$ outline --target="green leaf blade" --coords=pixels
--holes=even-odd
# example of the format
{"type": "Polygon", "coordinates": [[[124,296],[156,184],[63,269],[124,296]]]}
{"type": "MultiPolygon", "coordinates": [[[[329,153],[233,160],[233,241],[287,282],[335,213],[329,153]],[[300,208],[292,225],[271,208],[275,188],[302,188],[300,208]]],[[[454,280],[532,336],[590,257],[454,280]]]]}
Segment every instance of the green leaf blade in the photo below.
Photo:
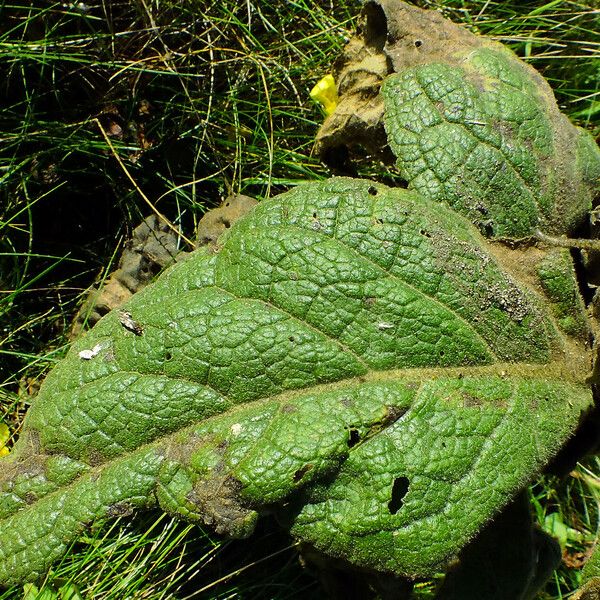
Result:
{"type": "Polygon", "coordinates": [[[589,134],[573,126],[559,111],[550,88],[539,74],[501,46],[482,40],[476,50],[467,47],[449,58],[447,63],[435,62],[411,66],[386,78],[382,87],[385,129],[399,168],[411,187],[426,197],[449,205],[468,218],[490,237],[519,238],[533,235],[538,228],[555,233],[570,233],[589,213],[597,184],[588,173],[599,168],[600,153],[589,134]]]}
{"type": "Polygon", "coordinates": [[[0,509],[0,582],[39,577],[84,527],[96,521],[158,503],[166,511],[240,538],[251,534],[258,516],[300,496],[305,499],[291,530],[299,537],[354,563],[403,574],[426,572],[449,558],[538,471],[567,438],[592,397],[586,386],[589,357],[575,348],[584,342],[561,333],[542,295],[519,282],[467,221],[444,207],[430,206],[414,193],[351,179],[335,178],[323,183],[307,184],[259,206],[221,238],[215,252],[198,251],[170,269],[155,284],[136,294],[123,310],[110,313],[73,346],[68,355],[48,377],[27,418],[24,431],[12,454],[2,461],[0,509]],[[430,549],[419,568],[414,550],[402,536],[407,529],[429,541],[430,549]],[[485,502],[476,495],[483,487],[490,490],[485,502]],[[352,491],[350,506],[343,490],[352,491]]]}
{"type": "Polygon", "coordinates": [[[302,505],[293,519],[292,532],[318,549],[366,568],[403,574],[410,577],[431,575],[443,567],[469,538],[525,483],[524,474],[539,469],[558,448],[557,441],[564,438],[577,423],[578,415],[590,402],[590,391],[583,386],[530,378],[469,377],[459,379],[432,379],[423,383],[412,407],[399,421],[352,453],[324,497],[317,493],[302,500],[302,505]],[[401,480],[404,494],[393,506],[394,482],[401,480]]]}

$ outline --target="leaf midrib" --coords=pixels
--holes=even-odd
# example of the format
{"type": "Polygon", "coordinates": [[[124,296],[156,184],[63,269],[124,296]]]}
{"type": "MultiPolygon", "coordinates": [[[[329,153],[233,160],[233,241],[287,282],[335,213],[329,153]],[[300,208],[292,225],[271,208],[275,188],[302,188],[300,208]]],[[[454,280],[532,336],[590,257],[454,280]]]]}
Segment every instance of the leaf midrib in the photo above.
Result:
{"type": "MultiPolygon", "coordinates": [[[[506,379],[514,378],[551,381],[558,381],[587,387],[584,374],[570,368],[565,362],[556,361],[545,364],[529,364],[499,363],[492,365],[477,366],[422,368],[414,369],[399,369],[387,371],[372,371],[362,376],[348,378],[329,383],[284,392],[280,394],[233,406],[226,411],[200,421],[205,422],[227,415],[232,416],[237,412],[246,411],[249,406],[259,406],[268,402],[284,403],[302,396],[311,396],[364,384],[373,384],[390,382],[413,381],[421,385],[425,380],[433,380],[442,378],[499,377],[506,379]]],[[[134,455],[153,451],[166,458],[165,449],[172,444],[181,444],[174,439],[181,436],[187,429],[191,434],[200,422],[195,422],[146,443],[90,468],[71,482],[39,499],[43,501],[72,487],[76,486],[82,478],[99,477],[103,470],[116,462],[123,461],[134,455]]],[[[1,522],[16,517],[18,514],[35,508],[36,502],[6,516],[1,522]]]]}
{"type": "MultiPolygon", "coordinates": [[[[113,460],[117,460],[139,450],[145,446],[151,446],[189,429],[197,427],[199,423],[220,417],[225,414],[232,415],[239,411],[243,411],[252,406],[258,406],[268,402],[285,403],[303,396],[316,395],[358,385],[410,381],[418,383],[445,378],[452,379],[459,379],[481,377],[498,377],[504,379],[542,379],[546,381],[555,381],[588,387],[587,378],[589,374],[580,372],[561,361],[554,361],[543,364],[511,363],[495,363],[491,365],[469,365],[454,367],[436,367],[401,369],[382,371],[371,370],[365,374],[307,387],[288,390],[275,395],[263,397],[252,401],[235,404],[225,411],[192,423],[146,443],[98,465],[102,467],[113,460]]],[[[141,373],[134,371],[119,371],[125,373],[151,377],[154,373],[141,373]]]]}

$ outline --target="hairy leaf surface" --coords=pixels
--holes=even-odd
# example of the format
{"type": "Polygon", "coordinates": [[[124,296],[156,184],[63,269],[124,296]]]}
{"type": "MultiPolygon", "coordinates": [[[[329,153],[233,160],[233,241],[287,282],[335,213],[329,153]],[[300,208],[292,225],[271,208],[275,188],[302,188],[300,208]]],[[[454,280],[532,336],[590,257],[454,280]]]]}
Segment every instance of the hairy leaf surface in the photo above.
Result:
{"type": "Polygon", "coordinates": [[[420,65],[390,76],[382,87],[385,109],[385,128],[400,171],[414,189],[431,198],[448,204],[466,216],[490,236],[519,238],[531,235],[539,228],[554,233],[567,233],[583,222],[591,208],[593,197],[591,186],[597,186],[600,173],[600,153],[587,133],[573,126],[559,111],[550,88],[545,80],[507,49],[499,46],[469,49],[453,56],[446,62],[420,65]],[[581,152],[596,163],[591,177],[583,167],[581,152]]]}
{"type": "Polygon", "coordinates": [[[303,186],[261,204],[227,232],[214,251],[197,250],[118,310],[109,314],[74,345],[65,359],[50,373],[30,411],[15,451],[0,463],[0,582],[8,584],[42,576],[84,527],[97,520],[155,505],[233,536],[248,536],[261,512],[275,512],[294,535],[326,553],[367,568],[407,575],[427,574],[443,565],[538,471],[569,436],[592,397],[585,380],[590,366],[585,332],[569,338],[556,324],[554,314],[540,293],[522,283],[465,218],[412,192],[358,180],[337,178],[303,186]]]}

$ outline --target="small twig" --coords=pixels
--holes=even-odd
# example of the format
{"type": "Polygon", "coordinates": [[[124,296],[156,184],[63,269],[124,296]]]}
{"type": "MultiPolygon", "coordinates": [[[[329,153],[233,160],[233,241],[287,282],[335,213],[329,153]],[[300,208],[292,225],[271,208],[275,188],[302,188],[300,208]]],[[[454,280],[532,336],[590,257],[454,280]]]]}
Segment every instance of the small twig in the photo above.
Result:
{"type": "Polygon", "coordinates": [[[553,246],[568,248],[574,248],[593,251],[600,251],[600,240],[594,240],[578,238],[566,238],[549,236],[536,229],[535,236],[538,240],[553,246]]]}

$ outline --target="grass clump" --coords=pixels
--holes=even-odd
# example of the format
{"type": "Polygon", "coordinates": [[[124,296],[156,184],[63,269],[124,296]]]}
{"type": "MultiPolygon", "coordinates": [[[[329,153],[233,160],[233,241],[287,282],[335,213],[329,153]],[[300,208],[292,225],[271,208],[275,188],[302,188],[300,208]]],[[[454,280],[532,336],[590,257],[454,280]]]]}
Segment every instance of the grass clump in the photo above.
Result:
{"type": "MultiPolygon", "coordinates": [[[[45,373],[67,351],[69,326],[89,287],[103,280],[116,264],[123,242],[144,217],[154,212],[165,216],[181,234],[179,245],[186,249],[200,215],[232,191],[263,198],[301,182],[329,176],[310,150],[323,113],[309,99],[309,90],[329,69],[354,27],[360,1],[338,0],[331,4],[307,0],[264,2],[203,1],[67,2],[27,0],[0,6],[0,97],[4,108],[0,114],[0,412],[13,439],[45,373]]],[[[320,593],[316,581],[298,562],[297,551],[284,536],[266,528],[255,540],[242,544],[215,539],[197,528],[150,512],[131,521],[110,523],[86,535],[48,577],[41,589],[53,594],[70,581],[84,598],[293,598],[320,593]]],[[[418,6],[440,9],[447,17],[509,45],[548,78],[562,107],[575,121],[597,133],[600,127],[600,40],[597,34],[598,8],[591,2],[420,0],[418,6]]],[[[558,513],[562,522],[583,535],[566,538],[564,563],[546,589],[544,598],[562,598],[579,583],[575,554],[587,552],[598,527],[598,460],[594,459],[565,480],[544,479],[530,491],[540,523],[547,524],[547,514],[558,513]]],[[[380,164],[364,167],[360,175],[386,178],[380,164]]],[[[433,583],[418,587],[419,598],[432,597],[433,583]]],[[[23,597],[21,588],[1,593],[0,600],[23,597]]]]}

